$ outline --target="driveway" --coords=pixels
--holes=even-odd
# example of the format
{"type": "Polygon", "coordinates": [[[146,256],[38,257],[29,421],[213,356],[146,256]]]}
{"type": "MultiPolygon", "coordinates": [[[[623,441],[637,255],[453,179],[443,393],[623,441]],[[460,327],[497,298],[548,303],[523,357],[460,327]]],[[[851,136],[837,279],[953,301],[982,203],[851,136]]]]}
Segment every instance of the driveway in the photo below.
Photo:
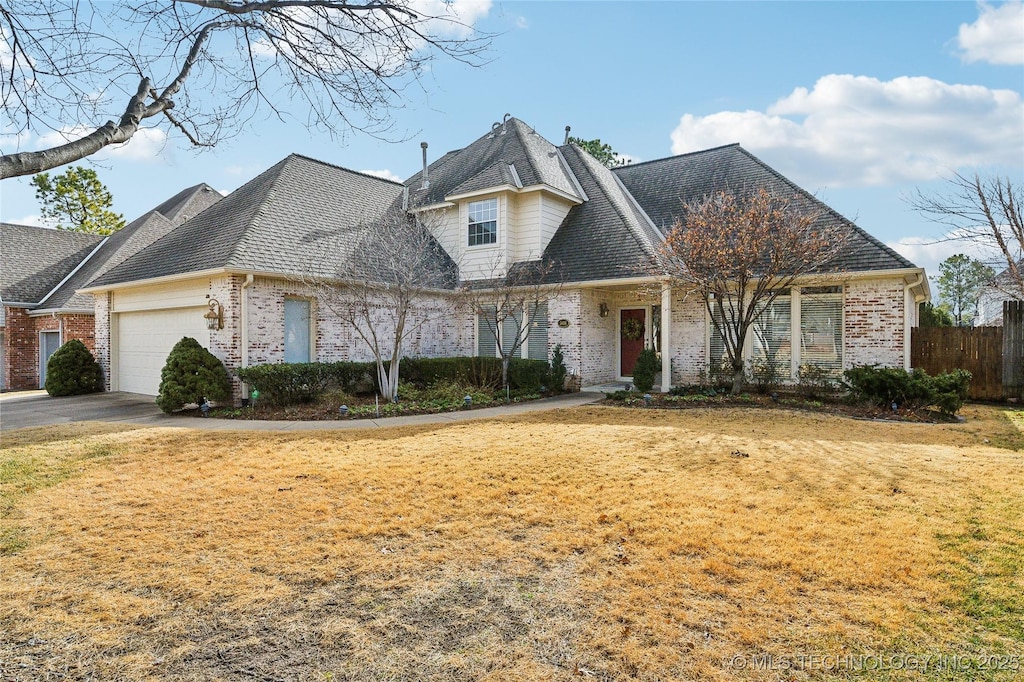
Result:
{"type": "Polygon", "coordinates": [[[52,425],[81,421],[121,422],[144,425],[181,427],[217,430],[278,430],[285,431],[366,428],[460,421],[571,407],[592,403],[604,398],[601,392],[581,392],[540,400],[468,411],[386,418],[336,421],[254,421],[188,417],[181,415],[167,415],[161,412],[152,396],[118,392],[54,398],[42,390],[0,394],[0,430],[5,431],[27,427],[52,425]]]}

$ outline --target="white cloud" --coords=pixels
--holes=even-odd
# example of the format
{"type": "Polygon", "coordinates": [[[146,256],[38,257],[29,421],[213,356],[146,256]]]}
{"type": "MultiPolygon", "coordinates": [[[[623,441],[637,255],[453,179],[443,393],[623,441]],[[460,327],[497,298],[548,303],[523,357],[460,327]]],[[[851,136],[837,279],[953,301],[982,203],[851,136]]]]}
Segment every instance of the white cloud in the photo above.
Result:
{"type": "Polygon", "coordinates": [[[1021,165],[1020,150],[1024,145],[1024,104],[1019,93],[1009,90],[995,90],[980,86],[948,84],[928,77],[900,77],[886,82],[871,77],[833,74],[820,78],[811,90],[801,87],[763,111],[724,111],[704,116],[684,115],[671,135],[673,153],[682,153],[735,142],[754,152],[770,152],[772,165],[804,185],[814,186],[872,185],[933,179],[950,169],[993,164],[1021,165]]]}
{"type": "MultiPolygon", "coordinates": [[[[98,162],[110,158],[151,161],[157,159],[166,146],[167,142],[167,135],[164,130],[157,128],[139,128],[133,136],[125,143],[106,147],[91,157],[98,162]]],[[[42,149],[54,147],[83,137],[93,130],[84,126],[74,126],[40,135],[36,142],[37,146],[42,149]]]]}
{"type": "Polygon", "coordinates": [[[387,169],[383,169],[379,170],[361,170],[357,172],[397,182],[402,182],[402,178],[394,173],[387,169]]]}
{"type": "Polygon", "coordinates": [[[51,228],[55,227],[55,226],[44,221],[39,214],[31,214],[20,218],[10,219],[5,217],[4,221],[12,224],[51,228]]]}
{"type": "Polygon", "coordinates": [[[980,13],[978,18],[973,24],[961,24],[956,40],[961,52],[962,61],[973,63],[980,61],[1004,65],[1015,65],[1024,64],[1024,3],[1009,1],[996,8],[983,2],[978,5],[980,13]]]}
{"type": "Polygon", "coordinates": [[[524,16],[516,16],[514,24],[517,29],[525,29],[529,28],[529,24],[528,19],[524,16]]]}
{"type": "Polygon", "coordinates": [[[489,14],[492,4],[491,0],[413,0],[410,4],[411,8],[422,16],[436,17],[431,23],[433,30],[442,35],[449,35],[460,38],[468,37],[472,32],[472,27],[479,21],[489,14]]]}
{"type": "MultiPolygon", "coordinates": [[[[963,254],[998,267],[1000,262],[997,251],[972,241],[954,239],[938,240],[931,238],[911,236],[903,238],[895,242],[887,242],[888,246],[918,266],[924,268],[929,278],[933,280],[939,276],[939,263],[956,254],[963,254]]],[[[937,294],[933,290],[933,297],[937,294]]]]}

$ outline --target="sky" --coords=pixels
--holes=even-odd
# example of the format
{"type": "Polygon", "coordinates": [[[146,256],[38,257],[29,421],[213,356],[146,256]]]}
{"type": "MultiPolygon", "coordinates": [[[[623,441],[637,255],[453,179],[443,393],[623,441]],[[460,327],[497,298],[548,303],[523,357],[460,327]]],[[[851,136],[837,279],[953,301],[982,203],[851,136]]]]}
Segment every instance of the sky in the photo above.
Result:
{"type": "MultiPolygon", "coordinates": [[[[938,195],[952,173],[1004,174],[1021,181],[1024,172],[1024,7],[1020,2],[504,2],[455,0],[453,8],[469,23],[493,36],[486,63],[475,67],[443,60],[433,62],[419,89],[408,89],[403,107],[392,112],[396,126],[389,142],[356,132],[339,139],[302,127],[303,111],[292,111],[293,120],[255,119],[244,132],[211,150],[195,151],[182,137],[146,130],[123,147],[96,155],[93,166],[115,197],[114,209],[131,221],[185,187],[204,182],[225,193],[233,190],[293,152],[356,170],[404,179],[421,168],[420,141],[428,141],[430,160],[470,143],[509,113],[529,124],[552,143],[561,144],[566,124],[582,139],[599,138],[631,161],[640,162],[736,142],[935,276],[939,260],[966,249],[963,244],[940,241],[945,230],[914,212],[907,200],[916,191],[938,195]]],[[[0,220],[39,225],[39,207],[27,177],[0,181],[0,220]]],[[[0,135],[0,151],[15,151],[12,137],[0,135]]],[[[20,138],[23,151],[46,140],[29,136],[20,138]]]]}

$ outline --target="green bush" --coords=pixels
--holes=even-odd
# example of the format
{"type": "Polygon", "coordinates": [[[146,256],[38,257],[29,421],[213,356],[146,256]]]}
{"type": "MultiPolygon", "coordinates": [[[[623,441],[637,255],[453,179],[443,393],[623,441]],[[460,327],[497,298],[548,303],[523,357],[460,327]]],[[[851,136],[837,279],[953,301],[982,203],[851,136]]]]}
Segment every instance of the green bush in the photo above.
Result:
{"type": "Polygon", "coordinates": [[[226,370],[221,362],[193,338],[183,337],[173,348],[162,371],[157,404],[165,412],[172,412],[192,403],[201,404],[204,398],[211,401],[225,401],[231,399],[231,382],[226,370]]]}
{"type": "Polygon", "coordinates": [[[47,361],[45,389],[50,396],[65,396],[86,394],[104,390],[102,370],[92,354],[80,340],[72,339],[56,350],[47,361]]]}
{"type": "Polygon", "coordinates": [[[971,376],[967,370],[957,370],[932,377],[919,368],[909,373],[901,368],[885,368],[873,365],[850,368],[844,372],[845,386],[849,389],[851,400],[882,406],[893,404],[912,409],[936,406],[946,415],[956,414],[966,399],[971,376]]]}
{"type": "Polygon", "coordinates": [[[555,392],[561,392],[565,390],[565,385],[567,374],[567,368],[565,364],[561,344],[556,344],[553,349],[550,366],[550,388],[555,392]]]}
{"type": "Polygon", "coordinates": [[[522,394],[523,392],[538,393],[543,388],[548,387],[550,380],[550,368],[547,360],[540,360],[517,358],[512,358],[509,363],[508,378],[510,391],[522,394]]]}
{"type": "Polygon", "coordinates": [[[460,383],[485,388],[497,388],[501,382],[501,362],[500,358],[480,357],[422,358],[404,357],[400,369],[400,378],[423,388],[443,381],[460,383]]]}
{"type": "Polygon", "coordinates": [[[661,370],[661,362],[657,356],[656,352],[650,348],[645,348],[640,352],[633,370],[633,384],[638,391],[644,392],[648,392],[652,390],[654,385],[657,372],[661,370]]]}
{"type": "Polygon", "coordinates": [[[332,363],[288,363],[257,365],[238,370],[239,378],[252,388],[259,391],[260,401],[272,405],[291,405],[319,401],[327,391],[338,391],[353,395],[375,391],[376,363],[366,362],[336,362],[332,363]]]}

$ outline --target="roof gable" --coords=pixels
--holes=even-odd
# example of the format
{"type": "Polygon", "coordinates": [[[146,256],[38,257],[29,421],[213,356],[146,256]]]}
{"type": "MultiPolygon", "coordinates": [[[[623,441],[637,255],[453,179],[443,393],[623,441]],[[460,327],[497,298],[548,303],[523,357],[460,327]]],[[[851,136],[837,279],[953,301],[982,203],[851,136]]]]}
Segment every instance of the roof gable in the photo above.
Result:
{"type": "Polygon", "coordinates": [[[0,250],[0,297],[6,302],[36,304],[43,298],[83,261],[103,240],[103,236],[40,227],[0,223],[0,242],[3,246],[0,250]]]}
{"type": "Polygon", "coordinates": [[[570,196],[580,199],[572,179],[558,157],[556,148],[519,119],[510,118],[503,124],[498,124],[490,131],[463,149],[447,153],[428,167],[428,188],[422,187],[422,171],[412,176],[405,183],[409,190],[411,203],[419,205],[431,205],[444,202],[446,197],[510,185],[524,187],[544,185],[570,196]],[[513,166],[520,182],[516,183],[509,166],[513,166]]]}

